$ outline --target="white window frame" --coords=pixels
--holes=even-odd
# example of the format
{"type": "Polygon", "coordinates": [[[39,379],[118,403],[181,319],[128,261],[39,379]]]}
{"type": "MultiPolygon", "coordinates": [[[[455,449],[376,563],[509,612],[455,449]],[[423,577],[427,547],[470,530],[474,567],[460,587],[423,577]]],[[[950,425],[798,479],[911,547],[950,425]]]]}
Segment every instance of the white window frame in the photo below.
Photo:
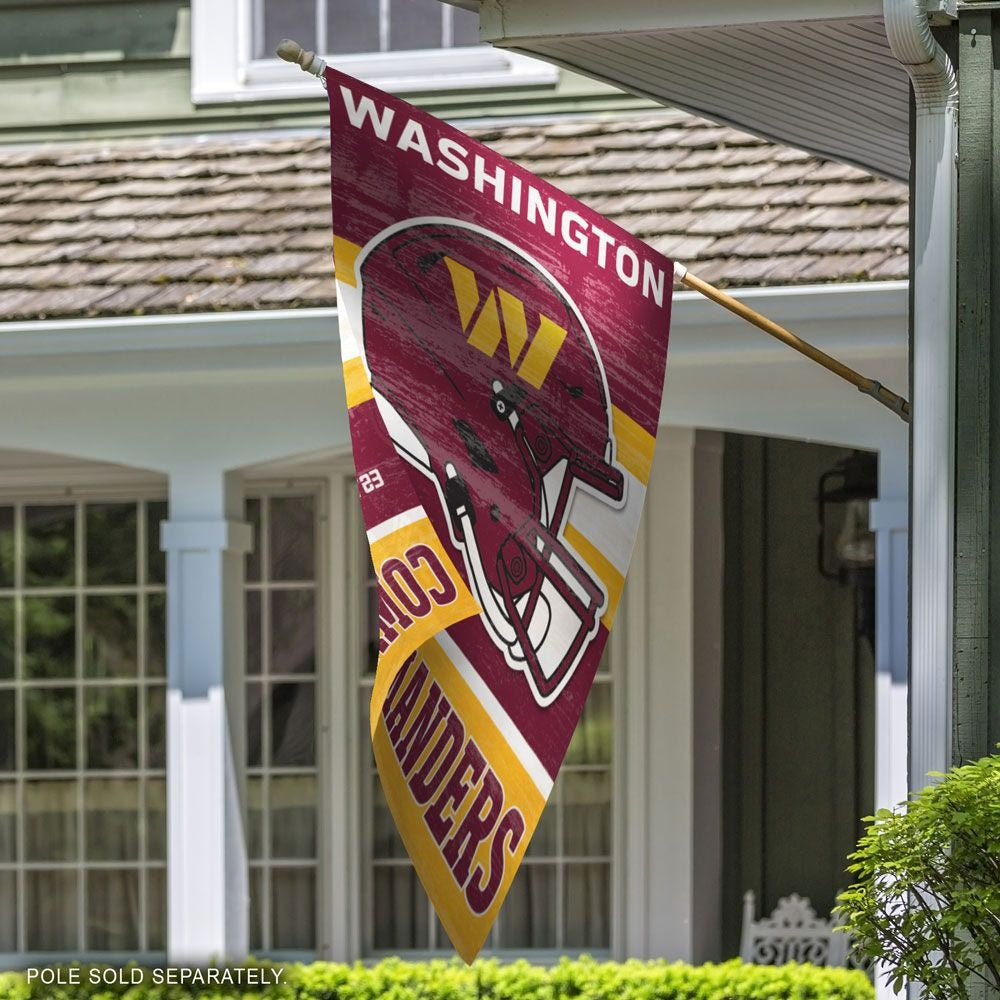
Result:
{"type": "MultiPolygon", "coordinates": [[[[330,628],[328,586],[329,480],[321,475],[299,475],[252,477],[243,483],[243,504],[249,499],[263,500],[292,496],[311,496],[315,503],[315,566],[312,587],[315,602],[316,664],[313,678],[315,703],[316,758],[314,765],[282,768],[269,763],[264,753],[260,765],[243,764],[244,774],[262,779],[265,790],[274,776],[313,773],[316,781],[316,856],[311,859],[277,859],[271,856],[269,802],[265,797],[262,819],[263,858],[247,859],[250,878],[256,870],[268,871],[284,867],[313,867],[316,873],[316,948],[309,951],[262,947],[257,954],[275,961],[309,962],[330,957],[331,898],[327,890],[331,879],[330,864],[325,848],[330,836],[328,827],[332,811],[328,798],[330,787],[327,771],[331,754],[328,745],[330,727],[328,715],[331,699],[328,689],[337,664],[331,664],[328,639],[330,628]]],[[[263,519],[260,540],[261,577],[256,581],[243,580],[244,599],[250,591],[262,594],[262,617],[266,620],[264,595],[290,587],[305,589],[305,580],[287,584],[271,580],[263,562],[269,552],[263,519]]],[[[261,644],[262,671],[255,682],[263,684],[265,675],[273,685],[278,676],[265,667],[269,653],[261,644]]],[[[264,917],[269,937],[273,937],[272,919],[270,913],[264,917]]],[[[261,905],[268,905],[271,899],[270,888],[265,888],[261,905]]],[[[244,660],[243,685],[249,683],[244,660]]],[[[269,735],[262,730],[262,738],[269,741],[269,735]]]]}
{"type": "MultiPolygon", "coordinates": [[[[149,859],[145,815],[147,804],[145,783],[163,772],[165,782],[166,760],[162,768],[150,768],[141,744],[145,730],[146,698],[137,698],[137,722],[140,734],[139,765],[127,771],[87,771],[78,759],[74,779],[80,784],[77,793],[77,817],[85,816],[83,780],[98,777],[126,777],[141,781],[139,803],[141,847],[139,859],[120,862],[94,862],[85,860],[82,850],[73,862],[29,862],[21,859],[7,867],[16,872],[18,889],[16,922],[19,951],[0,953],[0,969],[23,967],[28,961],[38,964],[82,962],[157,964],[165,960],[166,952],[147,949],[131,953],[113,951],[77,950],[48,952],[20,950],[26,942],[25,873],[30,870],[74,870],[78,877],[77,940],[82,942],[85,934],[85,888],[81,885],[87,871],[105,868],[145,871],[166,866],[167,860],[149,859]]],[[[167,500],[167,485],[129,471],[103,470],[96,474],[89,465],[83,468],[51,466],[28,470],[9,470],[0,491],[0,505],[19,505],[22,511],[15,523],[18,549],[23,542],[23,507],[35,505],[57,505],[76,506],[89,503],[153,503],[167,500]]],[[[83,580],[79,539],[76,543],[74,584],[61,589],[73,592],[78,602],[88,593],[102,591],[79,581],[83,580]]],[[[147,940],[149,908],[146,879],[140,879],[140,942],[147,940]]],[[[144,576],[146,522],[139,519],[137,548],[137,577],[144,576]]],[[[107,589],[166,594],[166,585],[146,582],[107,589]]],[[[26,769],[19,767],[6,775],[21,787],[26,780],[26,769]]],[[[149,689],[144,670],[137,672],[136,689],[140,694],[149,689]]],[[[18,842],[24,844],[24,812],[18,808],[18,842]]],[[[75,676],[66,682],[81,692],[87,685],[75,676]]],[[[142,659],[145,654],[141,623],[137,654],[142,659]]],[[[26,682],[22,675],[14,681],[20,697],[26,682]]],[[[17,586],[13,589],[22,596],[32,594],[34,589],[17,586]]],[[[77,826],[77,839],[82,842],[83,822],[77,826]]],[[[79,658],[82,636],[78,633],[76,654],[79,658]]],[[[76,708],[78,718],[82,710],[79,698],[76,708]]],[[[163,676],[163,687],[168,688],[168,677],[163,676]]]]}
{"type": "MultiPolygon", "coordinates": [[[[251,0],[191,0],[191,99],[195,105],[317,97],[316,82],[297,67],[277,59],[252,59],[253,12],[251,0]]],[[[559,76],[557,67],[521,54],[489,46],[470,46],[444,49],[376,53],[338,56],[329,61],[339,69],[392,93],[555,84],[559,76]]]]}

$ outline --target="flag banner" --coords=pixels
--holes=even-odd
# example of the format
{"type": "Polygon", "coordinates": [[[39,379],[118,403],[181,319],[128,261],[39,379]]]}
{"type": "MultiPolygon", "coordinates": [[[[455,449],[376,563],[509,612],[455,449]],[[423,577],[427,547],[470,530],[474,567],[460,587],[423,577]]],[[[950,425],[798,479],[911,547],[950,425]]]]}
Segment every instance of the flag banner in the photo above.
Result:
{"type": "Polygon", "coordinates": [[[457,952],[470,962],[482,947],[536,827],[582,711],[618,606],[649,480],[664,377],[674,264],[622,229],[444,122],[331,68],[325,69],[331,116],[333,238],[344,377],[358,488],[378,591],[378,658],[370,710],[371,737],[383,791],[409,856],[457,952]]]}

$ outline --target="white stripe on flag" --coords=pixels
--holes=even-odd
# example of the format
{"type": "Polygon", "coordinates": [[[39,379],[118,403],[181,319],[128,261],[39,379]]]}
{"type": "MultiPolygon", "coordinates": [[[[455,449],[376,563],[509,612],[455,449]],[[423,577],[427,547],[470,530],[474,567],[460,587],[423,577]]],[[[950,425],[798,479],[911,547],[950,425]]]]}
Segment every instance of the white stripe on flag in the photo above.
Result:
{"type": "Polygon", "coordinates": [[[533,750],[493,693],[446,630],[437,634],[434,639],[452,662],[519,759],[522,765],[531,777],[541,795],[547,800],[552,790],[553,781],[533,750]]]}
{"type": "Polygon", "coordinates": [[[394,515],[370,529],[367,533],[369,544],[373,544],[390,534],[419,520],[426,516],[424,508],[420,506],[416,506],[401,513],[394,515]]]}

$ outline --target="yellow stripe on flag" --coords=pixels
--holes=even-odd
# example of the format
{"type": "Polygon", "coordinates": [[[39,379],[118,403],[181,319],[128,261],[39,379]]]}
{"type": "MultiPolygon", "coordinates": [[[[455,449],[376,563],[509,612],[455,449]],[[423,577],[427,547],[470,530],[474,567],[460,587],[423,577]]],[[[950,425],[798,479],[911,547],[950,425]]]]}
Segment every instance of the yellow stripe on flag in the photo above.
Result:
{"type": "MultiPolygon", "coordinates": [[[[397,632],[388,648],[380,653],[372,695],[370,718],[371,732],[374,739],[378,714],[402,663],[411,652],[444,628],[466,618],[479,614],[481,610],[440,541],[428,517],[424,516],[379,538],[369,545],[377,580],[382,583],[383,568],[392,560],[406,560],[409,552],[423,546],[434,554],[441,569],[451,582],[457,596],[447,605],[434,605],[425,617],[408,617],[410,623],[404,629],[399,622],[391,627],[397,632]]],[[[427,556],[412,560],[418,564],[412,570],[419,583],[428,591],[442,585],[433,576],[427,556]]]]}
{"type": "Polygon", "coordinates": [[[345,362],[343,366],[343,373],[348,410],[374,397],[361,357],[354,357],[345,362]]]}
{"type": "MultiPolygon", "coordinates": [[[[440,756],[432,759],[440,726],[432,732],[408,776],[434,773],[436,789],[427,805],[417,803],[400,762],[405,756],[395,748],[381,714],[373,738],[376,760],[387,800],[407,851],[444,927],[460,955],[469,962],[481,948],[520,863],[546,801],[498,727],[437,642],[431,639],[424,645],[396,692],[403,691],[417,675],[423,661],[427,671],[420,699],[429,698],[436,684],[464,729],[464,752],[473,742],[486,766],[482,767],[460,763],[472,759],[460,751],[447,766],[447,773],[437,777],[440,756]],[[489,771],[502,786],[503,802],[496,817],[497,825],[479,842],[461,882],[448,856],[449,837],[459,832],[489,771]],[[498,882],[495,894],[483,913],[477,913],[469,903],[468,887],[474,882],[481,888],[494,876],[498,882]],[[515,809],[525,825],[515,847],[507,835],[496,845],[493,835],[500,832],[499,820],[515,809]],[[448,832],[439,842],[432,834],[430,824],[444,816],[448,832]]],[[[413,708],[407,724],[412,725],[419,709],[413,708]]]]}
{"type": "Polygon", "coordinates": [[[630,417],[616,406],[612,405],[612,419],[613,431],[616,441],[616,458],[633,476],[645,485],[648,483],[655,444],[655,438],[630,417]]]}
{"type": "Polygon", "coordinates": [[[337,280],[352,287],[357,287],[358,281],[356,269],[356,260],[362,249],[359,245],[335,235],[333,239],[333,251],[335,274],[337,280]]]}
{"type": "Polygon", "coordinates": [[[608,595],[608,604],[601,621],[609,631],[615,617],[624,584],[624,577],[594,544],[571,523],[567,523],[563,532],[566,542],[578,553],[597,575],[604,585],[608,595]]]}

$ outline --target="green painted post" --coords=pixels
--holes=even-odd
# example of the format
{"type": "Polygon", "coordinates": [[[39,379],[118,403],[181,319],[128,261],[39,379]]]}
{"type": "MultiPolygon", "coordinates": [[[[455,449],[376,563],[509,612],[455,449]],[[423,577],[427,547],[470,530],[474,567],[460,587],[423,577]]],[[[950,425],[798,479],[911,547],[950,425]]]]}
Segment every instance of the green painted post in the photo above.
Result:
{"type": "Polygon", "coordinates": [[[959,9],[958,68],[960,90],[958,188],[958,309],[957,342],[955,589],[953,703],[953,757],[956,764],[989,754],[1000,740],[1000,294],[1000,64],[1000,4],[970,0],[959,9]]]}

